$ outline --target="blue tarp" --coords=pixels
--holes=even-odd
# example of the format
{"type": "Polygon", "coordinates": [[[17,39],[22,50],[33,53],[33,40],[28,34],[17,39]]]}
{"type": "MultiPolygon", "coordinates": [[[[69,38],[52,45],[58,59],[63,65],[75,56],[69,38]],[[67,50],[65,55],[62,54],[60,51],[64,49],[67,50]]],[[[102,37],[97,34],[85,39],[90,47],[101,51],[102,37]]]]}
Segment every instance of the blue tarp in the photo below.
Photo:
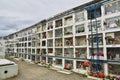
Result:
{"type": "Polygon", "coordinates": [[[90,5],[84,8],[89,11],[90,10],[94,10],[98,8],[104,3],[110,0],[103,0],[103,1],[90,5]]]}

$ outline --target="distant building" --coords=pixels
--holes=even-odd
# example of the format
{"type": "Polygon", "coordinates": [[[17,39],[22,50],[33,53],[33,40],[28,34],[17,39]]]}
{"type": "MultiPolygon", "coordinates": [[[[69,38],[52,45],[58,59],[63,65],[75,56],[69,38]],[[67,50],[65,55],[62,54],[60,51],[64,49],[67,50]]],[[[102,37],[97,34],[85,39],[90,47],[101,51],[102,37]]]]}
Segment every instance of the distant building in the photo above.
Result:
{"type": "Polygon", "coordinates": [[[1,36],[0,38],[0,59],[4,58],[5,56],[5,41],[1,36]]]}

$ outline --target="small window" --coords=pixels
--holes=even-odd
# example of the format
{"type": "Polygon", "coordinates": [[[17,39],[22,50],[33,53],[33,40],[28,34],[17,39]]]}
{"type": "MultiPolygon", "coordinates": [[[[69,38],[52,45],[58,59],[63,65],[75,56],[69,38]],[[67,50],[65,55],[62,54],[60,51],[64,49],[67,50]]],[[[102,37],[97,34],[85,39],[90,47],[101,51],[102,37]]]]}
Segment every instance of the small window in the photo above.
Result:
{"type": "Polygon", "coordinates": [[[83,23],[82,25],[76,25],[75,28],[77,34],[80,33],[85,32],[85,28],[83,23]]]}
{"type": "Polygon", "coordinates": [[[115,17],[109,18],[104,21],[104,25],[105,29],[109,29],[118,28],[120,27],[120,16],[115,17]]]}
{"type": "Polygon", "coordinates": [[[46,41],[42,41],[42,46],[46,46],[46,41]]]}
{"type": "Polygon", "coordinates": [[[84,66],[84,62],[81,61],[77,61],[76,64],[76,68],[79,69],[86,70],[86,67],[84,66]]]}
{"type": "Polygon", "coordinates": [[[41,52],[41,54],[46,54],[46,49],[42,49],[41,52]]]}
{"type": "Polygon", "coordinates": [[[47,37],[50,38],[54,37],[53,36],[53,31],[48,31],[47,37]]]}
{"type": "Polygon", "coordinates": [[[111,33],[106,33],[106,38],[105,36],[106,42],[106,44],[109,45],[116,44],[120,44],[120,31],[116,32],[112,33],[114,32],[111,33]]]}
{"type": "Polygon", "coordinates": [[[55,37],[62,37],[62,33],[63,35],[62,31],[63,33],[62,29],[56,29],[55,32],[55,37]]]}
{"type": "Polygon", "coordinates": [[[55,51],[55,56],[62,56],[62,48],[56,48],[55,51]]]}
{"type": "Polygon", "coordinates": [[[56,65],[62,66],[62,59],[56,59],[55,64],[56,62],[56,65]]]}
{"type": "Polygon", "coordinates": [[[108,66],[109,74],[111,74],[120,75],[120,64],[109,64],[108,66]]]}
{"type": "Polygon", "coordinates": [[[103,45],[103,35],[102,34],[98,34],[98,37],[95,35],[93,35],[93,39],[92,38],[91,34],[90,36],[89,34],[89,46],[90,44],[91,46],[92,42],[93,41],[93,45],[96,45],[97,43],[97,39],[98,39],[98,43],[99,45],[103,45]]]}
{"type": "Polygon", "coordinates": [[[64,46],[73,46],[73,38],[71,37],[69,38],[65,38],[64,41],[64,46]]]}
{"type": "Polygon", "coordinates": [[[88,10],[88,19],[94,19],[98,17],[101,17],[101,7],[99,7],[95,10],[96,9],[88,10]]]}
{"type": "Polygon", "coordinates": [[[53,39],[51,39],[47,41],[47,46],[49,47],[53,47],[53,39]]]}
{"type": "Polygon", "coordinates": [[[95,21],[92,22],[92,27],[91,29],[91,24],[90,21],[88,25],[89,31],[95,31],[93,32],[97,31],[95,30],[102,31],[101,22],[99,19],[97,22],[95,21]],[[97,24],[97,25],[96,26],[96,24],[97,24]],[[96,30],[96,28],[97,28],[97,29],[96,30]]]}
{"type": "Polygon", "coordinates": [[[63,25],[62,20],[61,18],[59,21],[58,19],[55,23],[55,27],[61,27],[63,25]]]}
{"type": "Polygon", "coordinates": [[[105,13],[106,15],[114,13],[120,12],[120,6],[119,8],[120,2],[120,1],[118,1],[105,5],[105,13]]]}
{"type": "Polygon", "coordinates": [[[87,52],[86,48],[76,48],[75,50],[75,54],[76,58],[87,58],[87,56],[86,52],[87,52]]]}
{"type": "Polygon", "coordinates": [[[48,54],[51,53],[53,53],[53,48],[48,48],[48,54]]]}
{"type": "Polygon", "coordinates": [[[62,38],[58,38],[60,39],[55,39],[55,46],[58,47],[58,46],[62,46],[62,38]]]}
{"type": "Polygon", "coordinates": [[[108,48],[107,51],[107,59],[112,60],[120,60],[120,48],[108,48]]]}
{"type": "Polygon", "coordinates": [[[48,23],[47,31],[48,30],[54,29],[53,28],[53,22],[52,22],[48,23]]]}
{"type": "Polygon", "coordinates": [[[42,24],[42,31],[45,31],[46,29],[46,24],[44,24],[46,23],[42,24]]]}
{"type": "Polygon", "coordinates": [[[73,19],[72,16],[68,16],[70,17],[65,18],[65,22],[64,25],[69,25],[69,24],[73,23],[73,19]]]}
{"type": "Polygon", "coordinates": [[[86,36],[76,36],[75,39],[75,46],[85,46],[86,44],[86,36]]]}
{"type": "Polygon", "coordinates": [[[75,14],[75,22],[85,21],[83,20],[85,20],[84,15],[84,13],[83,12],[79,12],[75,14]]]}
{"type": "Polygon", "coordinates": [[[67,57],[73,57],[74,56],[73,53],[73,48],[65,48],[64,51],[64,56],[67,57]]]}
{"type": "Polygon", "coordinates": [[[72,29],[73,31],[72,26],[70,26],[65,28],[64,29],[64,35],[72,35],[73,34],[72,31],[72,29]]]}

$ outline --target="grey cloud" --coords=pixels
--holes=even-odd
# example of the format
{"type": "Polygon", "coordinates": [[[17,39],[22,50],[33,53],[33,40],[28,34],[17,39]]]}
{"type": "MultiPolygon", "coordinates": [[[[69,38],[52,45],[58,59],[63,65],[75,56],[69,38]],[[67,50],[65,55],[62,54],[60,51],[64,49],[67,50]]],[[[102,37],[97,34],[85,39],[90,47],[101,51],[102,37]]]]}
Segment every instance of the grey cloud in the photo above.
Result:
{"type": "Polygon", "coordinates": [[[76,6],[80,6],[79,5],[84,3],[87,2],[92,1],[90,0],[0,0],[0,36],[4,34],[5,35],[9,35],[7,34],[12,33],[16,31],[16,29],[21,29],[40,21],[41,20],[45,18],[51,17],[52,16],[56,14],[72,8],[76,6]]]}
{"type": "Polygon", "coordinates": [[[5,36],[12,33],[16,31],[17,30],[8,29],[10,30],[0,30],[0,36],[5,36]]]}

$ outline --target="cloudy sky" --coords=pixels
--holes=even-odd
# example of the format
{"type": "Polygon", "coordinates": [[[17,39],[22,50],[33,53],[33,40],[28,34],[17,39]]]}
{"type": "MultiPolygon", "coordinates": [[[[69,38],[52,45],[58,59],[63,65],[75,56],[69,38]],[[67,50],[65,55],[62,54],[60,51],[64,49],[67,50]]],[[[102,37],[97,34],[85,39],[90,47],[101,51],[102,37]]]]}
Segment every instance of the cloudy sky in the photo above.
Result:
{"type": "Polygon", "coordinates": [[[29,26],[36,23],[37,22],[39,22],[41,20],[49,17],[64,11],[75,7],[90,1],[93,1],[91,0],[0,0],[0,36],[4,36],[19,30],[29,26]]]}

